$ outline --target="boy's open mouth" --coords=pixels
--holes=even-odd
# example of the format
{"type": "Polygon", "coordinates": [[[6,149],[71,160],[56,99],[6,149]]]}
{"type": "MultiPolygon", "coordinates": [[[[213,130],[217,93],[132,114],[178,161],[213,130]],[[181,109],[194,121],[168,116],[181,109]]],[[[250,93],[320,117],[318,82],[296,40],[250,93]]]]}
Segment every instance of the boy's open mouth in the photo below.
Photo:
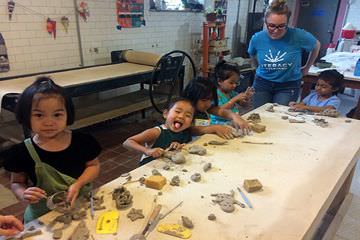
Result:
{"type": "Polygon", "coordinates": [[[183,123],[176,121],[174,121],[174,128],[177,129],[181,128],[183,124],[183,123]]]}

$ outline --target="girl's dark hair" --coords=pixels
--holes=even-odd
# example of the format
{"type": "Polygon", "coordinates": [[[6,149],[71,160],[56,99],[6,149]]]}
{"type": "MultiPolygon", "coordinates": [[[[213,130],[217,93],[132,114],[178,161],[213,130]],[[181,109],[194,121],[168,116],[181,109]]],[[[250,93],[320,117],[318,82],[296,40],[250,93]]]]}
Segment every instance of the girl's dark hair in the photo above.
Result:
{"type": "Polygon", "coordinates": [[[207,99],[214,100],[216,105],[217,105],[217,100],[216,87],[213,82],[208,79],[203,78],[201,77],[197,77],[190,81],[185,88],[182,94],[182,97],[190,100],[195,107],[197,103],[197,102],[202,99],[207,99]]]}
{"type": "Polygon", "coordinates": [[[195,106],[191,100],[187,98],[181,97],[179,97],[175,99],[170,102],[167,108],[167,109],[169,112],[171,108],[174,107],[175,104],[182,101],[189,103],[195,110],[195,106]]]}
{"type": "Polygon", "coordinates": [[[270,5],[266,8],[265,13],[265,20],[270,14],[285,15],[287,16],[287,20],[289,21],[291,14],[291,12],[288,7],[286,3],[286,0],[273,0],[270,5]]]}
{"type": "Polygon", "coordinates": [[[229,78],[230,77],[232,72],[234,72],[239,75],[240,75],[239,67],[238,64],[224,61],[225,60],[221,60],[215,67],[215,81],[217,84],[217,81],[223,81],[229,78]]]}
{"type": "Polygon", "coordinates": [[[41,94],[50,96],[51,95],[56,95],[63,98],[65,107],[67,114],[67,125],[73,124],[75,115],[74,112],[74,106],[72,101],[70,97],[65,93],[64,88],[54,83],[54,81],[48,77],[42,76],[36,79],[34,83],[27,87],[20,96],[15,110],[16,118],[20,124],[22,124],[26,129],[31,129],[31,122],[30,122],[33,99],[36,94],[41,94]]]}
{"type": "Polygon", "coordinates": [[[336,89],[335,94],[342,88],[344,81],[344,76],[334,69],[330,70],[326,70],[320,73],[318,78],[326,82],[330,85],[331,85],[333,89],[336,89]]]}

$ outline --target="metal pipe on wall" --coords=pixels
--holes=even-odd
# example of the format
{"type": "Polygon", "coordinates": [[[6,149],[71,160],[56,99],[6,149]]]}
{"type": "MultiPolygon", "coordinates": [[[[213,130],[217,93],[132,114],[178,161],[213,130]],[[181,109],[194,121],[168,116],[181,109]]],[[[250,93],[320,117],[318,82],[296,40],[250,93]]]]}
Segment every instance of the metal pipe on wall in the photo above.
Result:
{"type": "Polygon", "coordinates": [[[83,51],[81,37],[80,29],[79,16],[77,6],[77,0],[73,0],[74,4],[75,15],[76,27],[78,39],[78,43],[80,59],[80,65],[78,66],[84,66],[84,62],[83,51]]]}

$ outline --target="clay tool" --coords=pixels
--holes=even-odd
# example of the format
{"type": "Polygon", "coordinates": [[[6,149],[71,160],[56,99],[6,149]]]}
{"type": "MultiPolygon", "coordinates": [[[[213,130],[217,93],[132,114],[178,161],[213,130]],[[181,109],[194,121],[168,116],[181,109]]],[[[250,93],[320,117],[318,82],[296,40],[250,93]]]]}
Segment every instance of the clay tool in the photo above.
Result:
{"type": "Polygon", "coordinates": [[[47,196],[46,202],[46,206],[51,210],[55,210],[61,212],[65,212],[71,209],[70,203],[66,202],[66,196],[67,192],[65,191],[59,191],[48,197],[47,196]]]}
{"type": "Polygon", "coordinates": [[[238,186],[237,188],[238,190],[243,199],[248,206],[249,208],[253,209],[253,207],[249,200],[244,193],[238,186]]]}
{"type": "Polygon", "coordinates": [[[253,144],[257,144],[270,145],[274,143],[270,142],[258,142],[246,141],[242,141],[242,143],[253,144]]]}
{"type": "Polygon", "coordinates": [[[154,222],[158,216],[160,212],[162,206],[161,204],[157,204],[153,210],[149,218],[145,227],[141,233],[133,235],[130,239],[131,240],[146,240],[145,235],[149,229],[150,227],[154,222]]]}
{"type": "Polygon", "coordinates": [[[93,195],[93,191],[90,191],[90,214],[93,221],[94,218],[94,202],[93,195]]]}
{"type": "Polygon", "coordinates": [[[162,220],[163,219],[177,208],[182,205],[183,201],[182,201],[179,203],[174,207],[164,214],[160,214],[159,216],[159,220],[162,220]]]}

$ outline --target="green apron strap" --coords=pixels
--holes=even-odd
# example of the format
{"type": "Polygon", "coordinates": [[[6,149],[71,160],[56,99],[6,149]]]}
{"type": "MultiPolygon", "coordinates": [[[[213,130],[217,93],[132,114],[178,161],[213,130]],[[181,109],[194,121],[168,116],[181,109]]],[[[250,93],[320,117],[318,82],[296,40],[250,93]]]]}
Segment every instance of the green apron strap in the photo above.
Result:
{"type": "MultiPolygon", "coordinates": [[[[41,161],[40,158],[33,145],[31,139],[27,139],[24,141],[30,155],[35,163],[35,172],[37,180],[36,186],[44,190],[47,194],[49,196],[59,191],[67,191],[70,185],[72,185],[77,179],[62,173],[50,165],[41,161]]],[[[33,204],[29,204],[25,211],[24,218],[25,223],[37,218],[46,213],[50,211],[46,206],[46,202],[44,198],[37,203],[33,204]]],[[[92,186],[90,183],[84,186],[80,189],[79,196],[86,194],[91,190],[92,186]]]]}
{"type": "Polygon", "coordinates": [[[28,138],[24,140],[25,145],[31,157],[34,161],[37,164],[41,163],[40,157],[39,156],[34,147],[30,138],[28,138]]]}

